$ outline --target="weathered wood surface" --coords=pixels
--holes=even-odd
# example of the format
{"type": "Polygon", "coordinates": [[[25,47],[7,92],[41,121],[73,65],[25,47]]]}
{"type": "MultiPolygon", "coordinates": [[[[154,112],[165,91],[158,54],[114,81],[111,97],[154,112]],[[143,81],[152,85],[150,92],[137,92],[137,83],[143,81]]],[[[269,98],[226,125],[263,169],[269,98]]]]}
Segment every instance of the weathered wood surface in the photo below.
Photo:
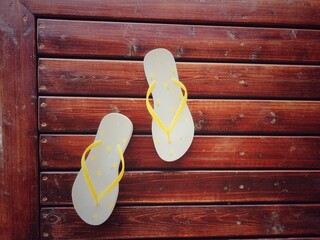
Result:
{"type": "Polygon", "coordinates": [[[10,1],[4,0],[0,2],[0,100],[0,209],[0,239],[37,239],[39,223],[38,220],[39,211],[38,200],[38,173],[37,150],[37,116],[36,112],[37,104],[36,84],[35,37],[35,21],[33,15],[18,1],[14,0],[10,1]]]}
{"type": "MultiPolygon", "coordinates": [[[[269,101],[247,100],[199,100],[189,99],[188,105],[194,118],[196,133],[200,134],[207,133],[238,133],[299,134],[320,134],[320,103],[317,101],[269,101]]],[[[45,132],[70,132],[74,131],[83,132],[92,132],[96,131],[100,121],[106,113],[115,112],[119,112],[129,117],[133,123],[135,132],[150,132],[151,126],[151,117],[146,108],[144,99],[130,98],[100,98],[40,97],[39,102],[39,130],[45,132]]]]}
{"type": "MultiPolygon", "coordinates": [[[[186,85],[190,98],[205,98],[261,98],[284,99],[320,99],[320,66],[284,65],[248,64],[204,63],[198,63],[194,62],[190,63],[183,62],[177,64],[180,80],[186,85]]],[[[144,97],[146,92],[142,90],[148,88],[142,62],[130,61],[59,59],[49,59],[43,58],[39,60],[38,75],[38,89],[40,94],[53,95],[76,95],[99,96],[133,96],[144,97]]]]}
{"type": "Polygon", "coordinates": [[[242,0],[238,1],[230,0],[221,1],[217,0],[211,1],[202,1],[172,0],[166,1],[148,0],[140,1],[136,0],[106,1],[79,0],[75,2],[71,1],[57,0],[53,1],[47,0],[21,0],[28,8],[38,15],[49,16],[65,16],[66,18],[75,17],[94,19],[120,20],[128,21],[167,22],[178,22],[220,24],[253,25],[290,25],[310,27],[320,26],[320,18],[319,14],[320,4],[318,0],[303,0],[295,1],[273,0],[265,1],[261,0],[253,1],[242,0]]]}
{"type": "Polygon", "coordinates": [[[177,1],[164,3],[151,1],[131,2],[125,1],[97,2],[87,11],[86,1],[77,2],[77,7],[72,2],[46,1],[35,4],[34,0],[23,0],[24,4],[34,10],[40,18],[37,23],[38,52],[41,57],[38,63],[38,92],[43,96],[39,98],[39,129],[41,134],[39,159],[42,171],[41,176],[40,204],[53,208],[42,208],[41,236],[45,239],[129,238],[218,237],[280,237],[319,236],[319,205],[315,205],[319,197],[319,137],[320,127],[319,78],[320,48],[319,41],[320,31],[300,28],[318,28],[320,3],[313,1],[240,1],[241,5],[232,1],[213,1],[209,3],[177,1]],[[120,112],[131,118],[136,133],[145,135],[134,135],[125,154],[127,170],[120,187],[119,204],[109,220],[94,231],[80,220],[72,208],[57,207],[71,204],[70,190],[76,173],[69,170],[78,170],[80,156],[84,149],[93,139],[94,135],[80,135],[74,133],[94,133],[102,117],[109,112],[120,112]],[[196,136],[190,149],[182,159],[170,164],[161,161],[155,152],[150,134],[151,119],[145,107],[144,97],[147,87],[141,60],[148,51],[157,47],[168,47],[178,61],[179,77],[188,87],[190,99],[188,103],[195,121],[196,136]],[[97,19],[115,22],[41,19],[56,14],[68,18],[97,19]],[[232,203],[237,206],[201,206],[215,203],[223,204],[232,203]],[[292,136],[235,136],[231,134],[252,135],[296,135],[292,136]],[[271,205],[244,205],[249,203],[267,203],[271,205]],[[80,57],[83,59],[65,59],[65,57],[80,57]],[[228,134],[231,136],[214,136],[214,134],[228,134]],[[272,64],[242,64],[245,63],[274,63],[272,64]],[[84,58],[94,58],[102,60],[89,60],[84,58]],[[214,63],[219,61],[237,63],[214,63]],[[46,57],[64,57],[56,59],[46,57]]]}
{"type": "Polygon", "coordinates": [[[0,2],[0,69],[0,126],[0,222],[1,226],[0,239],[37,239],[40,231],[41,239],[193,238],[283,238],[287,237],[317,239],[320,235],[320,204],[314,204],[319,197],[319,116],[320,13],[320,0],[197,1],[177,0],[164,1],[116,1],[82,0],[73,1],[5,0],[0,2]],[[119,203],[108,222],[98,227],[92,227],[81,221],[72,208],[57,207],[70,204],[70,190],[74,173],[68,171],[79,169],[79,155],[94,135],[64,135],[60,133],[94,133],[102,116],[109,112],[120,111],[133,119],[137,133],[146,135],[135,135],[126,153],[129,170],[122,182],[119,203]],[[161,161],[153,150],[150,134],[151,119],[145,108],[143,98],[147,87],[140,61],[147,51],[157,47],[164,47],[173,52],[177,60],[181,78],[189,90],[191,98],[189,105],[194,116],[197,135],[192,146],[184,158],[170,165],[161,161]],[[39,54],[39,94],[55,96],[39,98],[39,118],[36,117],[37,99],[36,47],[39,54]],[[39,179],[36,144],[38,133],[54,133],[42,135],[39,143],[41,170],[46,170],[39,179]],[[50,206],[41,208],[41,228],[39,232],[39,194],[42,205],[50,206]],[[47,57],[82,58],[82,60],[52,59],[47,57]],[[280,135],[276,136],[236,136],[231,134],[252,135],[280,135]],[[212,190],[208,190],[202,179],[207,179],[212,190]],[[214,136],[214,134],[227,134],[231,136],[214,136]],[[39,132],[35,124],[39,119],[39,132]],[[143,182],[140,173],[148,180],[143,182]],[[43,191],[38,191],[40,181],[43,191]],[[252,203],[268,205],[247,205],[252,203]],[[234,100],[215,100],[219,98],[234,100]],[[236,205],[227,205],[229,201],[236,205]],[[89,60],[85,58],[106,60],[89,60]]]}
{"type": "Polygon", "coordinates": [[[320,63],[320,30],[315,30],[256,28],[213,26],[187,25],[157,24],[135,23],[56,20],[38,19],[38,54],[49,56],[71,56],[111,58],[141,59],[149,51],[155,48],[164,47],[171,51],[177,59],[185,59],[213,61],[270,62],[313,63],[320,63]]]}
{"type": "MultiPolygon", "coordinates": [[[[126,171],[120,185],[119,197],[117,201],[118,204],[172,204],[177,203],[181,204],[190,203],[226,203],[261,202],[265,203],[269,202],[318,202],[320,197],[320,189],[317,183],[320,183],[320,171],[169,171],[126,171]]],[[[72,204],[71,195],[71,189],[77,173],[55,172],[57,173],[42,173],[40,179],[40,203],[46,205],[59,205],[72,204]]]]}
{"type": "MultiPolygon", "coordinates": [[[[144,136],[134,135],[131,139],[125,153],[126,169],[130,170],[181,169],[320,169],[320,137],[296,137],[244,136],[196,136],[190,148],[186,154],[181,160],[169,163],[161,160],[155,151],[151,136],[144,136]]],[[[42,170],[79,170],[81,156],[86,147],[94,141],[94,135],[50,135],[44,134],[40,136],[40,147],[39,159],[42,170]]]]}
{"type": "Polygon", "coordinates": [[[41,213],[41,232],[44,239],[64,239],[68,238],[75,239],[98,239],[141,238],[142,236],[146,238],[166,238],[183,237],[187,238],[196,237],[251,237],[302,236],[304,235],[309,236],[320,235],[320,205],[316,204],[305,205],[301,204],[293,205],[254,205],[232,206],[136,206],[121,207],[116,206],[114,212],[110,217],[105,224],[96,227],[85,224],[78,216],[73,208],[42,208],[41,213]]]}

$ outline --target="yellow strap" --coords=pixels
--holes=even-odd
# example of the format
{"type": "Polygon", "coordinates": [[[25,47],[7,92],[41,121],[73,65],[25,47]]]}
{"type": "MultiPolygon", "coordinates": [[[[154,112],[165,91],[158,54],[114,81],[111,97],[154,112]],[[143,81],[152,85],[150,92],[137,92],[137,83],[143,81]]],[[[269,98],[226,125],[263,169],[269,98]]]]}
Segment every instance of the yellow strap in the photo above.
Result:
{"type": "Polygon", "coordinates": [[[178,108],[168,128],[159,117],[151,105],[149,101],[149,98],[156,85],[156,80],[153,80],[151,84],[148,89],[146,96],[146,105],[149,112],[152,117],[159,126],[166,134],[168,138],[168,142],[171,143],[171,140],[170,135],[178,120],[182,113],[187,101],[188,95],[186,87],[178,80],[171,76],[171,80],[178,86],[182,89],[184,90],[184,95],[183,99],[178,108]]]}
{"type": "Polygon", "coordinates": [[[82,156],[81,161],[81,166],[84,176],[85,180],[87,184],[91,194],[97,206],[99,201],[100,200],[106,195],[119,183],[123,176],[125,167],[123,153],[121,148],[119,144],[117,144],[117,148],[118,154],[121,160],[122,166],[122,168],[119,174],[115,180],[101,192],[98,194],[94,186],[87,167],[85,159],[86,154],[93,148],[101,144],[103,140],[98,140],[88,146],[85,150],[82,156]]]}

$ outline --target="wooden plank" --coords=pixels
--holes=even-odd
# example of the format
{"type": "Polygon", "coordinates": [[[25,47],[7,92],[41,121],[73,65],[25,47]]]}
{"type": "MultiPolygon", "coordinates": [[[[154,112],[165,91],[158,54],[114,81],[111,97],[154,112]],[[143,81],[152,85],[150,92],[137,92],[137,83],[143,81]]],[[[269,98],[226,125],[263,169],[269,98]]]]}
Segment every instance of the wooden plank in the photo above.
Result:
{"type": "Polygon", "coordinates": [[[77,17],[95,19],[123,20],[138,21],[185,22],[200,23],[223,24],[268,25],[276,25],[319,26],[320,20],[319,14],[320,8],[319,1],[315,0],[283,1],[276,0],[262,1],[249,1],[245,0],[235,1],[231,0],[219,1],[202,1],[172,0],[162,1],[150,0],[144,1],[132,0],[118,1],[78,0],[78,2],[58,0],[53,1],[47,0],[22,0],[26,6],[38,15],[51,16],[77,17]],[[90,11],[87,10],[90,5],[90,11]]]}
{"type": "Polygon", "coordinates": [[[260,61],[267,62],[320,63],[320,31],[316,30],[281,29],[256,28],[186,25],[159,24],[104,22],[38,19],[38,53],[42,55],[53,56],[109,57],[131,59],[140,59],[149,51],[155,48],[163,47],[169,49],[177,59],[188,59],[214,61],[241,61],[256,62],[260,61]]]}
{"type": "Polygon", "coordinates": [[[282,240],[286,239],[287,240],[287,239],[294,240],[318,240],[318,237],[292,237],[288,238],[283,237],[279,238],[232,238],[229,240],[233,239],[232,240],[236,239],[240,240],[238,239],[254,240],[252,239],[257,240],[282,240]]]}
{"type": "Polygon", "coordinates": [[[140,206],[122,207],[117,206],[108,220],[97,228],[84,223],[78,216],[73,208],[45,208],[41,209],[41,235],[46,239],[63,239],[67,238],[78,239],[105,239],[106,235],[109,239],[129,238],[165,238],[184,237],[188,238],[195,237],[244,237],[301,236],[305,235],[320,236],[320,207],[318,204],[310,205],[298,205],[269,205],[215,206],[152,206],[144,207],[140,206]]]}
{"type": "Polygon", "coordinates": [[[254,240],[252,239],[257,240],[282,240],[286,239],[286,240],[290,239],[288,240],[318,240],[318,237],[293,237],[287,238],[289,237],[284,238],[286,237],[276,238],[267,238],[263,237],[265,238],[232,238],[229,240],[233,239],[232,240],[236,239],[240,240],[238,239],[254,240]]]}
{"type": "Polygon", "coordinates": [[[318,240],[318,237],[293,237],[287,238],[283,237],[279,238],[267,238],[263,237],[265,238],[230,238],[230,240],[240,239],[253,240],[253,239],[256,240],[282,240],[286,239],[286,240],[290,239],[291,240],[318,240]]]}
{"type": "MultiPolygon", "coordinates": [[[[256,100],[252,101],[240,100],[196,100],[190,99],[188,103],[194,119],[197,134],[210,133],[236,133],[301,134],[318,134],[320,131],[320,102],[314,101],[260,101],[256,100]]],[[[150,132],[151,126],[151,117],[146,108],[144,99],[130,98],[104,98],[40,97],[39,102],[39,130],[45,132],[68,132],[72,131],[89,132],[95,132],[102,117],[111,112],[120,112],[130,118],[133,123],[135,132],[150,132]]]]}
{"type": "MultiPolygon", "coordinates": [[[[141,170],[156,169],[320,169],[320,137],[275,137],[265,136],[261,137],[249,136],[196,136],[189,150],[179,161],[169,162],[162,161],[156,154],[151,136],[144,136],[134,135],[131,139],[127,149],[125,153],[126,169],[137,169],[141,170]]],[[[45,134],[40,136],[40,150],[39,159],[42,170],[78,170],[80,167],[80,162],[81,156],[86,147],[94,141],[94,135],[51,135],[45,134]]]]}
{"type": "MultiPolygon", "coordinates": [[[[180,80],[184,82],[187,88],[190,97],[210,98],[223,97],[269,98],[286,99],[320,99],[320,66],[265,65],[245,64],[195,63],[177,63],[180,80]]],[[[38,87],[40,94],[61,95],[120,96],[135,96],[144,97],[145,92],[140,89],[148,89],[142,62],[128,61],[88,60],[64,59],[40,59],[38,71],[38,87]]]]}
{"type": "Polygon", "coordinates": [[[38,193],[37,130],[36,122],[37,122],[36,76],[35,35],[35,23],[34,16],[17,0],[5,0],[0,2],[0,100],[0,195],[0,239],[38,239],[38,222],[39,218],[38,193]]]}
{"type": "MultiPolygon", "coordinates": [[[[133,172],[127,171],[120,184],[120,189],[118,201],[119,204],[143,204],[192,203],[251,202],[259,203],[274,202],[318,202],[320,197],[320,189],[317,183],[320,181],[320,171],[141,171],[133,172]]],[[[41,191],[40,196],[40,201],[42,205],[59,205],[72,204],[71,195],[72,186],[77,173],[56,172],[58,173],[42,173],[40,184],[41,191]]]]}

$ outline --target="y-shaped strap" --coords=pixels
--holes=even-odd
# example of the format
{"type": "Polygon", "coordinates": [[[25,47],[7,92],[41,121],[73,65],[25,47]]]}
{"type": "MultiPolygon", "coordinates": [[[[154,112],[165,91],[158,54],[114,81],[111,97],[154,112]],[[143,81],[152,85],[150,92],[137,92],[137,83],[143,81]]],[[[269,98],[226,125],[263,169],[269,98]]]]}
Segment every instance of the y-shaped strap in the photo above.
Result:
{"type": "Polygon", "coordinates": [[[156,80],[153,80],[153,81],[149,87],[146,96],[146,105],[149,112],[152,117],[159,126],[166,134],[168,138],[168,142],[171,143],[171,140],[170,135],[178,120],[182,113],[187,101],[188,95],[186,88],[181,82],[173,77],[171,77],[171,80],[178,86],[182,89],[184,90],[184,95],[183,99],[178,108],[168,128],[159,117],[151,105],[149,101],[149,98],[156,85],[156,80]]]}
{"type": "Polygon", "coordinates": [[[119,183],[123,176],[125,167],[123,153],[119,144],[118,143],[117,148],[118,154],[121,160],[122,166],[122,168],[119,174],[114,181],[101,192],[97,193],[92,181],[86,164],[85,157],[87,153],[88,152],[93,148],[101,144],[103,140],[98,140],[88,146],[84,152],[81,159],[81,166],[84,176],[85,180],[87,184],[91,194],[97,206],[100,199],[101,199],[106,195],[119,183]]]}

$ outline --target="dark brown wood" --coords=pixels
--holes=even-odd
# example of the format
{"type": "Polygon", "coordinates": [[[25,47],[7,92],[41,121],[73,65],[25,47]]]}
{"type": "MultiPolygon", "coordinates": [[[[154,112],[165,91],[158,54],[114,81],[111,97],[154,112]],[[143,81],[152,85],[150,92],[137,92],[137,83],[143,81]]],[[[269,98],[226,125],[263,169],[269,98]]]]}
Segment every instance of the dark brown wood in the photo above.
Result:
{"type": "Polygon", "coordinates": [[[55,0],[56,1],[44,0],[40,1],[34,0],[22,0],[32,11],[38,15],[52,16],[56,15],[68,17],[95,18],[113,20],[147,21],[176,22],[209,23],[213,24],[262,25],[274,25],[319,26],[320,19],[319,14],[320,5],[318,0],[281,1],[277,0],[261,1],[251,1],[243,0],[237,1],[229,0],[221,1],[217,0],[211,1],[196,1],[176,0],[164,1],[149,0],[139,1],[135,0],[117,1],[101,1],[79,0],[75,2],[71,1],[55,0]]]}
{"type": "Polygon", "coordinates": [[[234,240],[235,239],[239,239],[237,240],[242,239],[251,240],[255,239],[255,240],[259,239],[264,240],[282,240],[286,239],[287,240],[287,239],[294,240],[318,240],[318,237],[288,237],[290,238],[286,237],[288,238],[282,237],[278,238],[230,238],[234,240]]]}
{"type": "Polygon", "coordinates": [[[117,206],[109,219],[103,224],[98,227],[88,225],[83,222],[72,208],[43,208],[41,212],[41,235],[46,237],[43,239],[63,239],[67,238],[78,239],[104,239],[107,237],[111,239],[128,238],[141,238],[141,236],[150,238],[199,237],[233,237],[298,236],[309,235],[314,236],[320,236],[320,231],[319,227],[320,221],[320,206],[316,204],[314,205],[267,205],[203,206],[157,206],[121,207],[117,206]]]}
{"type": "MultiPolygon", "coordinates": [[[[210,133],[266,133],[271,134],[275,133],[290,134],[316,134],[320,133],[320,103],[317,101],[268,101],[224,100],[195,100],[189,99],[188,104],[193,116],[197,134],[210,133]]],[[[39,130],[45,132],[68,132],[72,131],[89,132],[95,132],[103,116],[111,112],[119,112],[129,117],[133,123],[135,132],[150,132],[151,126],[151,117],[146,108],[144,99],[130,98],[94,98],[44,97],[40,97],[39,104],[39,130]]]]}
{"type": "Polygon", "coordinates": [[[320,43],[320,0],[197,1],[177,0],[160,1],[132,0],[111,1],[89,0],[66,1],[60,0],[5,0],[0,3],[0,239],[39,239],[39,231],[42,239],[194,238],[283,238],[287,237],[316,239],[320,237],[320,204],[315,204],[319,196],[319,179],[320,89],[319,85],[320,43]],[[72,208],[61,208],[62,204],[70,205],[70,190],[75,174],[66,170],[79,170],[79,155],[94,135],[64,135],[55,133],[94,133],[102,116],[109,112],[121,112],[133,119],[136,133],[147,135],[134,135],[125,154],[128,170],[122,182],[118,205],[108,221],[99,227],[92,227],[81,221],[72,208]],[[155,153],[150,134],[151,119],[146,110],[143,97],[147,87],[141,61],[146,52],[157,47],[164,47],[172,51],[178,62],[180,77],[190,91],[189,105],[195,120],[196,132],[206,136],[196,136],[190,149],[183,158],[171,164],[161,161],[155,153]],[[68,57],[81,59],[39,59],[39,94],[56,96],[39,98],[39,115],[37,119],[36,57],[68,57]],[[281,135],[302,135],[298,136],[236,136],[232,134],[281,135]],[[39,152],[42,170],[49,170],[39,177],[37,156],[39,152]],[[38,153],[37,137],[38,133],[53,133],[42,135],[38,153]],[[42,207],[39,221],[39,203],[51,208],[42,207]],[[230,98],[238,100],[214,100],[217,98],[230,98]],[[84,58],[108,59],[90,61],[84,58]],[[214,136],[214,134],[228,134],[231,136],[214,136]],[[35,124],[39,120],[39,132],[35,124]]]}
{"type": "MultiPolygon", "coordinates": [[[[179,73],[180,80],[186,84],[190,98],[197,97],[205,98],[226,97],[267,98],[316,99],[320,99],[320,66],[314,66],[271,65],[237,64],[198,63],[178,63],[177,66],[179,73]]],[[[144,97],[145,93],[142,89],[148,89],[142,62],[130,61],[90,60],[58,59],[40,59],[38,71],[38,87],[40,94],[61,95],[115,96],[135,96],[144,97]]]]}
{"type": "MultiPolygon", "coordinates": [[[[190,203],[198,203],[245,202],[312,202],[318,202],[320,197],[320,189],[317,183],[320,181],[320,171],[145,171],[129,172],[127,171],[120,183],[120,188],[119,197],[117,201],[120,204],[156,204],[177,203],[181,204],[190,203]]],[[[71,195],[71,189],[77,173],[70,173],[60,172],[58,173],[42,173],[40,184],[41,188],[40,199],[41,204],[46,205],[59,205],[72,204],[71,195]]]]}
{"type": "MultiPolygon", "coordinates": [[[[320,169],[320,137],[280,137],[230,136],[196,136],[189,150],[180,160],[169,163],[161,160],[156,153],[151,136],[142,136],[134,135],[131,139],[127,149],[125,153],[126,169],[152,170],[159,169],[320,169]]],[[[94,135],[40,135],[40,162],[42,170],[79,170],[81,155],[85,149],[94,139],[94,135]]]]}
{"type": "Polygon", "coordinates": [[[258,240],[256,239],[267,240],[282,240],[286,239],[287,240],[287,239],[294,240],[318,240],[318,237],[289,237],[289,238],[282,237],[280,238],[231,238],[234,239],[242,239],[251,240],[255,239],[258,240]]]}
{"type": "Polygon", "coordinates": [[[277,29],[261,28],[228,27],[214,26],[182,25],[127,23],[53,20],[39,19],[38,24],[38,53],[42,55],[59,56],[112,57],[130,59],[141,59],[149,51],[155,48],[163,47],[169,49],[177,59],[191,59],[217,61],[241,61],[256,62],[260,61],[267,62],[320,63],[320,30],[277,29]]]}
{"type": "Polygon", "coordinates": [[[39,212],[38,199],[37,136],[37,129],[36,125],[37,119],[36,81],[35,40],[35,21],[33,15],[18,1],[14,0],[10,1],[5,0],[0,2],[0,80],[0,164],[0,239],[36,239],[38,235],[38,216],[39,212]]]}

